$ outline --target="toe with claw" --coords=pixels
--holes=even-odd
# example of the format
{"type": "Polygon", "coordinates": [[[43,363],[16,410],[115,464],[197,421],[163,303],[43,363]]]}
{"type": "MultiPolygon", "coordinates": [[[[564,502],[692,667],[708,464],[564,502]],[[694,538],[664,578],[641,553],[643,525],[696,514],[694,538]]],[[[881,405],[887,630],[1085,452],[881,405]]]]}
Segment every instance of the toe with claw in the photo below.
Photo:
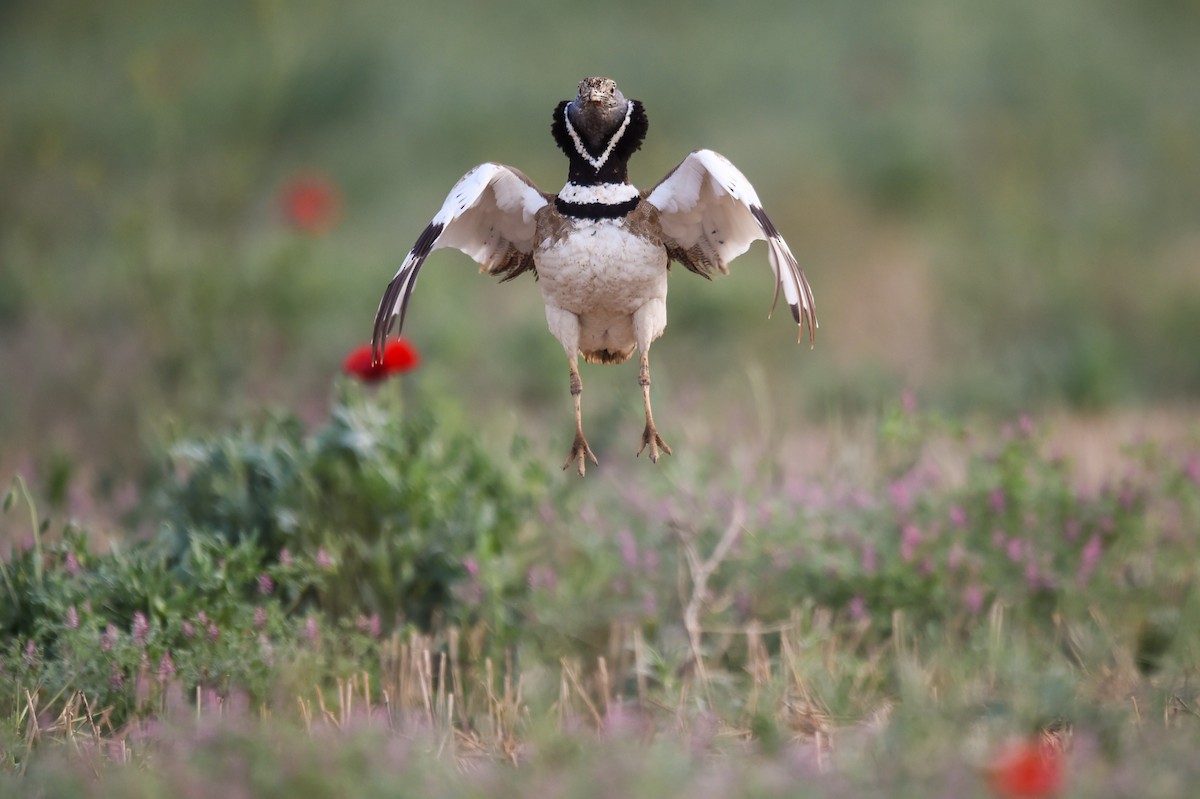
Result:
{"type": "Polygon", "coordinates": [[[577,432],[573,444],[571,451],[562,468],[565,471],[573,462],[577,462],[577,469],[578,473],[581,477],[585,475],[586,469],[586,461],[590,460],[593,464],[598,465],[598,460],[587,443],[581,432],[577,432]]]}
{"type": "Polygon", "coordinates": [[[648,445],[650,449],[649,456],[651,461],[656,463],[659,457],[659,450],[668,455],[672,454],[672,450],[661,437],[653,424],[648,423],[644,430],[642,438],[642,445],[637,454],[639,457],[648,445]]]}

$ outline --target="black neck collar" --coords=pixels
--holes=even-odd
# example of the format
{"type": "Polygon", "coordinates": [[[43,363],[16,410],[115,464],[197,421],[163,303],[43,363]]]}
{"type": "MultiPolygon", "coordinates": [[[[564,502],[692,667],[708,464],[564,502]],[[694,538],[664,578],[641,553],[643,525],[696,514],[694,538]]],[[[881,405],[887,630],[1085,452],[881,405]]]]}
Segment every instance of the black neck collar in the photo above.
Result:
{"type": "Polygon", "coordinates": [[[641,201],[641,196],[635,196],[629,200],[616,203],[604,203],[596,202],[584,203],[568,202],[559,198],[555,198],[555,207],[562,214],[569,217],[594,220],[623,218],[636,209],[641,201]]]}
{"type": "Polygon", "coordinates": [[[627,120],[614,144],[612,137],[605,141],[596,152],[580,142],[590,159],[580,153],[567,125],[566,108],[570,101],[561,101],[555,109],[552,125],[552,133],[557,144],[567,157],[569,162],[568,180],[579,185],[593,185],[601,183],[627,183],[627,165],[630,158],[640,147],[648,130],[648,121],[641,101],[631,100],[627,120]],[[612,146],[606,158],[601,159],[611,142],[612,146]]]}

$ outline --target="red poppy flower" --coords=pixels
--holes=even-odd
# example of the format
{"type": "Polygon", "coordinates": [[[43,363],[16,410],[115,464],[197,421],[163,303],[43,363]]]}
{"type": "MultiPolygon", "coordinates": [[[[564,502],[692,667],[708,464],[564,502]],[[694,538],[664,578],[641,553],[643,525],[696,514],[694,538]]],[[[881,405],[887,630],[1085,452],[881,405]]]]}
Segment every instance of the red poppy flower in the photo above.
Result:
{"type": "Polygon", "coordinates": [[[408,342],[400,337],[387,342],[384,348],[381,361],[375,364],[371,344],[364,344],[353,349],[344,360],[343,371],[365,382],[377,382],[387,377],[409,371],[417,367],[420,361],[418,351],[408,342]]]}
{"type": "Polygon", "coordinates": [[[1060,750],[1044,742],[1019,741],[1009,744],[998,753],[987,769],[990,785],[997,795],[1006,799],[1042,799],[1056,795],[1062,788],[1064,769],[1063,757],[1060,750]]]}
{"type": "Polygon", "coordinates": [[[316,174],[293,177],[283,187],[280,194],[280,201],[283,212],[288,221],[296,228],[307,233],[320,233],[329,230],[336,223],[340,208],[340,198],[335,186],[324,176],[316,174]]]}

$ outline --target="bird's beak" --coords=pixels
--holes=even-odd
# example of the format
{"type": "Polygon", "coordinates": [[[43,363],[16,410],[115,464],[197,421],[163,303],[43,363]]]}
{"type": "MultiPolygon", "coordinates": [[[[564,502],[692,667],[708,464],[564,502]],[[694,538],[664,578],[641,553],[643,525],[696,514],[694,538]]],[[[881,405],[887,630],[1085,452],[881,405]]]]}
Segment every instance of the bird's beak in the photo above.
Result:
{"type": "Polygon", "coordinates": [[[605,93],[599,90],[593,89],[589,90],[587,98],[586,97],[587,102],[594,104],[600,104],[604,102],[605,98],[605,93]]]}

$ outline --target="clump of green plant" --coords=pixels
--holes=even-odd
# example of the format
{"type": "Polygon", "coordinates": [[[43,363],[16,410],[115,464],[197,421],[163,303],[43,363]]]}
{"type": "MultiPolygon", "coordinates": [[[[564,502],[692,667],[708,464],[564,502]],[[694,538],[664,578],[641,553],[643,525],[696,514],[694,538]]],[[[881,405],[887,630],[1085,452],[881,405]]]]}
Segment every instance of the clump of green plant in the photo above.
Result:
{"type": "Polygon", "coordinates": [[[396,399],[341,396],[324,424],[308,434],[295,417],[275,415],[232,434],[186,440],[169,448],[163,470],[150,487],[142,513],[159,528],[157,536],[94,552],[86,529],[70,522],[58,530],[39,516],[34,497],[19,477],[5,496],[5,511],[28,510],[32,534],[0,564],[0,681],[11,689],[3,693],[15,702],[27,691],[47,708],[81,692],[116,721],[157,707],[171,686],[223,695],[240,690],[261,701],[281,688],[281,673],[311,685],[380,662],[369,654],[385,631],[407,624],[422,626],[479,621],[507,630],[506,598],[523,589],[524,581],[508,579],[512,545],[543,484],[542,473],[516,450],[510,463],[499,466],[472,435],[437,417],[431,408],[403,414],[396,399]]]}
{"type": "Polygon", "coordinates": [[[345,388],[324,424],[308,434],[295,416],[276,414],[231,434],[183,441],[169,448],[154,492],[161,519],[161,543],[175,561],[198,540],[219,539],[233,545],[249,542],[273,564],[301,554],[336,567],[308,597],[335,616],[370,612],[429,628],[440,616],[458,620],[471,613],[456,596],[455,585],[478,576],[475,566],[500,564],[545,488],[544,472],[526,456],[519,441],[502,465],[487,452],[477,436],[445,419],[432,403],[402,406],[396,394],[381,393],[369,402],[345,388]]]}
{"type": "Polygon", "coordinates": [[[317,644],[336,634],[322,614],[302,611],[297,598],[320,589],[333,571],[310,557],[272,564],[249,542],[232,543],[211,537],[193,538],[187,550],[173,557],[150,541],[93,553],[86,530],[71,523],[59,532],[39,521],[34,501],[18,480],[8,498],[20,496],[35,522],[33,540],[0,565],[0,687],[0,713],[20,712],[25,703],[51,713],[82,693],[100,722],[112,727],[139,713],[159,708],[169,686],[222,696],[238,691],[262,701],[279,682],[271,667],[287,662],[299,673],[318,676],[338,667],[348,671],[381,634],[379,618],[364,616],[333,647],[319,648],[317,644]]]}

